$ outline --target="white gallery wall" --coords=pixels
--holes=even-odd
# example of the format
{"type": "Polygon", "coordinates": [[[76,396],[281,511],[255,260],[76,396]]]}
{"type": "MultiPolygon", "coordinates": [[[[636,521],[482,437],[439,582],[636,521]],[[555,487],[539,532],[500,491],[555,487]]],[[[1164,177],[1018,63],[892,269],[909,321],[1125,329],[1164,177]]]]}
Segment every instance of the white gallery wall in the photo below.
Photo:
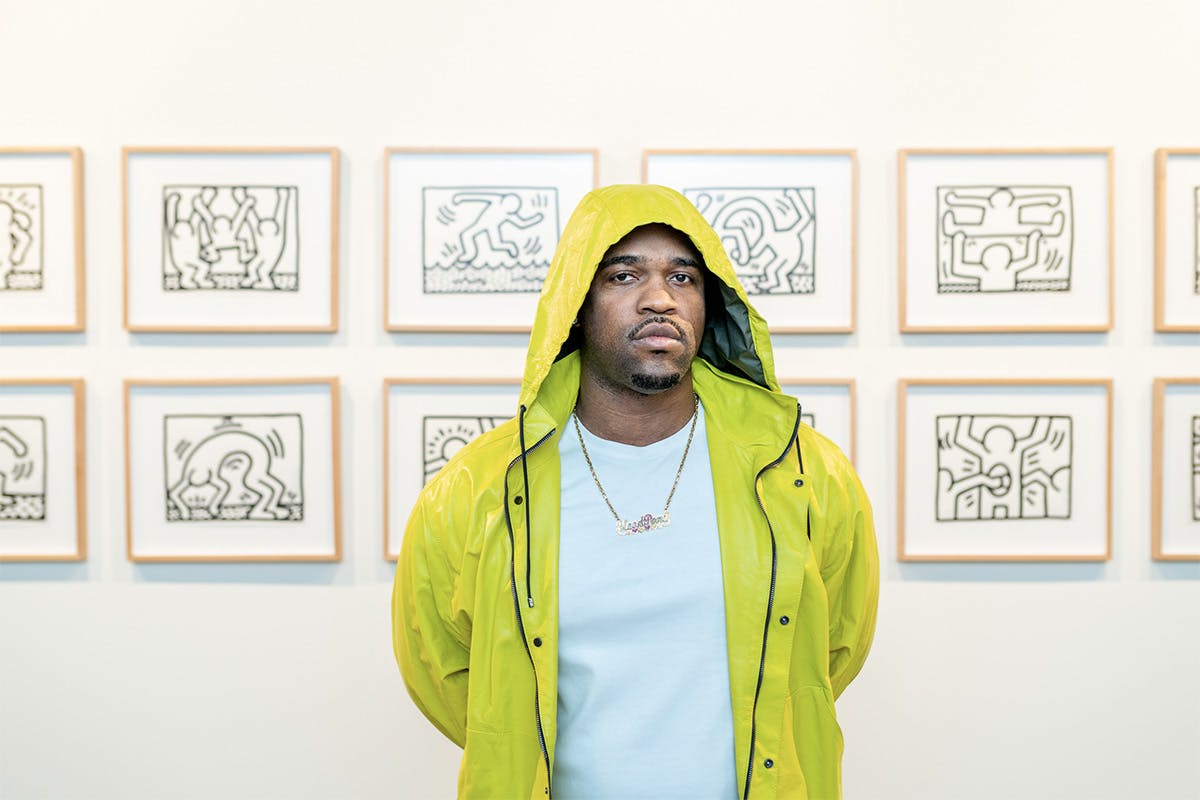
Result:
{"type": "Polygon", "coordinates": [[[860,162],[858,330],[850,335],[784,335],[774,341],[780,375],[857,379],[859,468],[876,506],[883,581],[877,640],[864,671],[838,704],[846,739],[845,791],[850,800],[1197,798],[1200,790],[1200,564],[1150,560],[1151,384],[1155,376],[1200,375],[1200,334],[1153,333],[1153,149],[1200,145],[1199,5],[1185,0],[1147,4],[940,1],[815,3],[779,2],[371,2],[60,2],[0,3],[0,50],[4,55],[0,146],[80,145],[84,149],[88,326],[83,334],[0,334],[0,378],[81,376],[87,381],[88,560],[76,564],[0,564],[0,798],[451,798],[459,753],[413,710],[391,659],[389,609],[391,569],[382,554],[382,381],[386,376],[519,376],[524,335],[386,334],[382,320],[383,170],[385,146],[598,147],[601,183],[638,182],[642,148],[857,148],[860,162]],[[130,334],[121,329],[121,146],[130,145],[315,145],[341,148],[340,330],[333,334],[130,334]],[[344,560],[331,564],[132,564],[125,559],[121,383],[126,378],[304,376],[338,375],[342,382],[344,560]],[[1114,146],[1116,313],[1109,334],[902,334],[898,332],[896,149],[930,147],[1114,146]],[[896,380],[907,377],[1104,377],[1114,379],[1113,551],[1110,562],[1047,564],[902,564],[895,560],[896,380]]]}

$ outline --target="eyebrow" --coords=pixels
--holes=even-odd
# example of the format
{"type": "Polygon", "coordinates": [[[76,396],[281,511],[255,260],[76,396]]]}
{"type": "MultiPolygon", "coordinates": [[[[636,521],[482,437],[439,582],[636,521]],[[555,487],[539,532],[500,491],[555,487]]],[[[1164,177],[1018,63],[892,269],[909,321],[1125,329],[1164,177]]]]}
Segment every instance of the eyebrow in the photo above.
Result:
{"type": "MultiPolygon", "coordinates": [[[[603,259],[599,264],[597,269],[602,269],[609,266],[618,265],[636,265],[645,261],[645,257],[634,254],[626,254],[611,256],[603,259]]],[[[701,268],[701,262],[694,258],[689,256],[677,256],[671,259],[672,265],[692,267],[697,269],[701,268]]]]}

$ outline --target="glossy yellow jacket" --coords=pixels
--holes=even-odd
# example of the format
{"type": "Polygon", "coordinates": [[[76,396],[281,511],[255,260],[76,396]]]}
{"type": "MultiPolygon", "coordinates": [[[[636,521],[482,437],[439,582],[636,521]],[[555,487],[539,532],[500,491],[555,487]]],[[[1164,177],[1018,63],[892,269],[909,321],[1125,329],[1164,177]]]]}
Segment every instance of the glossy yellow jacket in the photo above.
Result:
{"type": "MultiPolygon", "coordinates": [[[[746,798],[840,798],[842,739],[832,703],[863,665],[874,630],[878,585],[878,557],[869,503],[853,470],[835,445],[799,421],[797,401],[779,392],[765,323],[747,300],[717,236],[684,197],[663,187],[613,186],[589,193],[568,222],[544,286],[532,331],[517,416],[462,449],[423,490],[406,528],[393,593],[394,650],[410,696],[435,726],[464,750],[459,779],[459,797],[542,800],[551,794],[556,734],[559,504],[558,441],[576,401],[581,367],[570,327],[604,251],[636,226],[662,221],[689,235],[722,285],[709,288],[708,326],[691,375],[705,411],[720,538],[738,783],[746,798]]],[[[629,731],[654,747],[655,731],[629,731]]]]}

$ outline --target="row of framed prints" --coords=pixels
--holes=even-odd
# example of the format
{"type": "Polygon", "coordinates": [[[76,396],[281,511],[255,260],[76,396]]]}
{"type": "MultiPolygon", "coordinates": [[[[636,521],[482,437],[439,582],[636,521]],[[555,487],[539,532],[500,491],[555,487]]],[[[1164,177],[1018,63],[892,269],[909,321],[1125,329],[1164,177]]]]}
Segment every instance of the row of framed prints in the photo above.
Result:
{"type": "MultiPolygon", "coordinates": [[[[129,331],[332,331],[338,328],[339,151],[333,148],[126,148],[123,152],[124,325],[129,331]]],[[[899,319],[902,332],[1108,331],[1113,319],[1113,155],[1111,149],[915,150],[899,151],[899,319]]],[[[426,150],[391,148],[385,152],[384,319],[388,331],[526,331],[565,221],[581,197],[598,183],[596,150],[426,150]]],[[[677,187],[718,231],[742,284],[776,332],[847,333],[855,329],[857,269],[857,158],[855,150],[699,151],[647,150],[643,156],[642,180],[677,187]]],[[[84,322],[84,261],[81,150],[69,149],[0,149],[0,331],[81,330],[84,322]]],[[[1156,150],[1156,330],[1200,331],[1200,149],[1156,150]]]]}
{"type": "MultiPolygon", "coordinates": [[[[125,381],[125,484],[127,555],[133,561],[247,561],[340,560],[341,552],[339,385],[336,377],[283,380],[125,381]]],[[[898,383],[897,557],[903,561],[1045,560],[1105,561],[1111,555],[1112,387],[1110,380],[919,380],[898,383]]],[[[76,560],[85,557],[84,383],[82,379],[6,381],[0,388],[0,560],[76,560]]],[[[465,443],[509,419],[520,389],[517,380],[405,378],[384,381],[383,556],[396,559],[407,515],[420,490],[465,443]]],[[[1200,560],[1200,378],[1164,378],[1154,381],[1152,554],[1159,560],[1200,560]]],[[[803,420],[855,457],[855,383],[851,380],[782,380],[783,390],[801,399],[803,420]]]]}

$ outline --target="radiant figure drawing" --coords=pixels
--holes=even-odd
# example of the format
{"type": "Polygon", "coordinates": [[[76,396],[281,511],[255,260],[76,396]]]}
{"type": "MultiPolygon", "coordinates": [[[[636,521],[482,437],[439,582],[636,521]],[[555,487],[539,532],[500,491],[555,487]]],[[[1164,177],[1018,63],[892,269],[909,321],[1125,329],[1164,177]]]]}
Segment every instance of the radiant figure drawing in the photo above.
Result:
{"type": "Polygon", "coordinates": [[[0,184],[0,290],[41,289],[43,284],[42,261],[43,233],[42,228],[42,186],[36,185],[0,184]]]}
{"type": "Polygon", "coordinates": [[[937,458],[936,519],[940,521],[1069,518],[1071,505],[1072,439],[1072,419],[1064,416],[1022,415],[942,415],[937,417],[937,458]]]}
{"type": "Polygon", "coordinates": [[[1070,187],[1026,186],[945,186],[937,188],[938,291],[951,293],[1041,291],[1065,291],[1070,288],[1073,228],[1073,207],[1070,187]]]}
{"type": "Polygon", "coordinates": [[[46,424],[44,418],[28,416],[0,416],[0,520],[45,520],[46,508],[46,482],[45,478],[46,456],[45,438],[46,424]]]}

